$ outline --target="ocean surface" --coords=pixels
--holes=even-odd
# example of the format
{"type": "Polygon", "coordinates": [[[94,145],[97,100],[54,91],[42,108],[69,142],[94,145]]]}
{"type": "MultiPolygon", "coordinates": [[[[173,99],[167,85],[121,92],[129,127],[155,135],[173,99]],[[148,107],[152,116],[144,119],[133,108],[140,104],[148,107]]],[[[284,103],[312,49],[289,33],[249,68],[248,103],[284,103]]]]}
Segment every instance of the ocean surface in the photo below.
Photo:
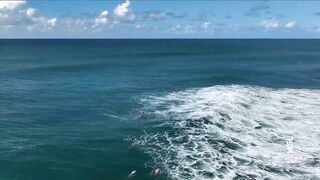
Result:
{"type": "Polygon", "coordinates": [[[320,40],[112,40],[0,40],[0,180],[107,180],[128,179],[128,174],[136,169],[136,174],[129,179],[261,179],[267,180],[296,179],[320,180],[320,40]],[[161,175],[155,177],[150,175],[151,170],[160,168],[161,175]]]}

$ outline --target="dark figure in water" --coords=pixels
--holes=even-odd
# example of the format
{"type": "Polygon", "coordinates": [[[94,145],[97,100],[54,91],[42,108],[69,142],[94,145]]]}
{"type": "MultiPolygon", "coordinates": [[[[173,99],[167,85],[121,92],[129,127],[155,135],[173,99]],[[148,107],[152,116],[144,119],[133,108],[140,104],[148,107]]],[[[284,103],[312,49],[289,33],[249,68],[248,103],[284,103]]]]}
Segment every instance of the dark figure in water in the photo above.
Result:
{"type": "Polygon", "coordinates": [[[128,176],[128,178],[131,178],[135,176],[136,174],[136,170],[133,170],[128,176]]]}
{"type": "Polygon", "coordinates": [[[161,173],[159,168],[155,168],[157,169],[152,170],[151,175],[154,176],[159,176],[161,173]]]}

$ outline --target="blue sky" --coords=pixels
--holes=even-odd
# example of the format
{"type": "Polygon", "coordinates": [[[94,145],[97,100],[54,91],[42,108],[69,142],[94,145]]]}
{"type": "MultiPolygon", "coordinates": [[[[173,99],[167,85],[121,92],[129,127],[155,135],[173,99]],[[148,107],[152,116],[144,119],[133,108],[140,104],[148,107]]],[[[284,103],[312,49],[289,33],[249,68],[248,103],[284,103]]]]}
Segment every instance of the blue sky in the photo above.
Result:
{"type": "Polygon", "coordinates": [[[100,0],[96,1],[82,0],[74,0],[40,1],[36,0],[6,1],[0,0],[0,38],[320,38],[320,1],[228,1],[160,0],[100,0]]]}

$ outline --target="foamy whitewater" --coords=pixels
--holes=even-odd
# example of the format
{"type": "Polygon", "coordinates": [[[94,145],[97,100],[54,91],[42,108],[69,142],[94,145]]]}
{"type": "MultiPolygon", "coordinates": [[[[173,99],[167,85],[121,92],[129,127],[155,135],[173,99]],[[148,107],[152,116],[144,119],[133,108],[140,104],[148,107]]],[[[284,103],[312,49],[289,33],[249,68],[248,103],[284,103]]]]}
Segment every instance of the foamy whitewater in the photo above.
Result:
{"type": "Polygon", "coordinates": [[[273,89],[261,87],[234,85],[227,85],[193,89],[157,96],[149,96],[141,98],[141,104],[143,104],[146,115],[158,120],[157,127],[167,127],[163,132],[153,133],[148,133],[134,140],[133,144],[152,156],[154,165],[161,167],[168,177],[172,179],[281,179],[320,179],[320,129],[319,125],[320,115],[320,90],[300,89],[273,89]]]}

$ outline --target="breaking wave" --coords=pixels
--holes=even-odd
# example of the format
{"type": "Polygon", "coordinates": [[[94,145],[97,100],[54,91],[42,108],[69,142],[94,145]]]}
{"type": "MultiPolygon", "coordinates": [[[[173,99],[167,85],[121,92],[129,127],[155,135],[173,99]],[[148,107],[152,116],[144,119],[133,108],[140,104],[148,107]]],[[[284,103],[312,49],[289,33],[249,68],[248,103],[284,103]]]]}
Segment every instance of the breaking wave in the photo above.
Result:
{"type": "Polygon", "coordinates": [[[298,89],[273,89],[261,87],[231,85],[229,86],[217,86],[180,91],[161,96],[148,96],[140,99],[147,116],[157,119],[159,124],[166,128],[161,132],[148,133],[135,139],[133,144],[151,156],[154,164],[161,167],[169,178],[174,179],[311,179],[320,177],[320,90],[298,89]]]}

